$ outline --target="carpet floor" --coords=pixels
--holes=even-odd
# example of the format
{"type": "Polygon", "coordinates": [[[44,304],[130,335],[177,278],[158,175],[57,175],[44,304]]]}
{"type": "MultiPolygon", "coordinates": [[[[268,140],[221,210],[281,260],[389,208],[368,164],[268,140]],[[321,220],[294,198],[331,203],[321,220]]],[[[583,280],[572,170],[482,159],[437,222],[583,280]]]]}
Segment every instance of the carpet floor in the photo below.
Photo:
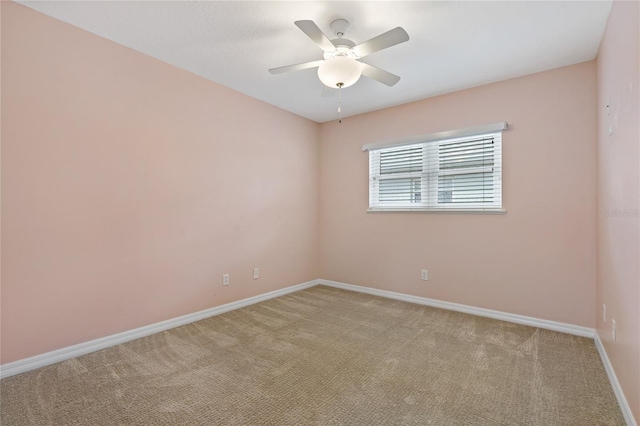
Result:
{"type": "Polygon", "coordinates": [[[594,344],[591,339],[322,286],[315,287],[8,378],[0,382],[0,420],[3,425],[453,425],[625,425],[624,420],[594,344]]]}

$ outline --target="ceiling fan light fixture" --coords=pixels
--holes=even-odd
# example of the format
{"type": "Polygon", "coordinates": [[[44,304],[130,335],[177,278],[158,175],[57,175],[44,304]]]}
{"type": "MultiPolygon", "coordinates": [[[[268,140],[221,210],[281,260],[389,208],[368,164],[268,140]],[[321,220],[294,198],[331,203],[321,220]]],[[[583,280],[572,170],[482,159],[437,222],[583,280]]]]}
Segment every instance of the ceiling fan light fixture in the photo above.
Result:
{"type": "Polygon", "coordinates": [[[344,56],[340,56],[325,60],[318,68],[318,76],[322,83],[327,86],[333,88],[346,88],[356,83],[360,77],[362,72],[362,64],[356,60],[352,58],[344,56]]]}

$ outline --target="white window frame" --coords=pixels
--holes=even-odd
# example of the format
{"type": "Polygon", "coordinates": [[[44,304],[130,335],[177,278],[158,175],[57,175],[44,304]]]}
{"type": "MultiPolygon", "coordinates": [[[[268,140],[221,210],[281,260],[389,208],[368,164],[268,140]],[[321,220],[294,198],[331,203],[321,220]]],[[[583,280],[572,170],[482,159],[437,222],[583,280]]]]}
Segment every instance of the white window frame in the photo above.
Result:
{"type": "Polygon", "coordinates": [[[507,122],[502,122],[477,127],[417,136],[394,141],[364,145],[362,151],[369,151],[369,212],[416,212],[439,213],[469,213],[502,214],[506,213],[502,203],[502,131],[507,130],[508,126],[507,122]],[[481,172],[489,169],[493,170],[493,204],[480,204],[476,203],[466,204],[457,203],[455,208],[448,204],[441,203],[438,199],[438,183],[439,177],[467,173],[476,171],[481,172]],[[434,162],[428,163],[429,155],[437,157],[441,144],[477,139],[484,136],[493,138],[494,144],[494,152],[493,165],[455,170],[443,170],[433,168],[434,162]],[[422,146],[423,153],[422,170],[388,175],[381,175],[379,165],[380,153],[406,149],[410,146],[422,146]],[[379,199],[379,182],[389,179],[401,179],[404,178],[420,179],[421,190],[419,202],[411,201],[388,201],[381,203],[379,199]]]}

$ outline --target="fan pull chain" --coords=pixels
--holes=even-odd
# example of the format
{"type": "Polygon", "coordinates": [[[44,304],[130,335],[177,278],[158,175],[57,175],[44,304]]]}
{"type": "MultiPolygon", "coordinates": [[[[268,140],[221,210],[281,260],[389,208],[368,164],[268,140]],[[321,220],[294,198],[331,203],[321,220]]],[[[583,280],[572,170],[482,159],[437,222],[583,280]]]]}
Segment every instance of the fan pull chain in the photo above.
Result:
{"type": "Polygon", "coordinates": [[[337,111],[339,118],[339,123],[342,123],[341,112],[341,90],[344,84],[343,83],[339,83],[337,84],[339,91],[339,99],[337,111]]]}

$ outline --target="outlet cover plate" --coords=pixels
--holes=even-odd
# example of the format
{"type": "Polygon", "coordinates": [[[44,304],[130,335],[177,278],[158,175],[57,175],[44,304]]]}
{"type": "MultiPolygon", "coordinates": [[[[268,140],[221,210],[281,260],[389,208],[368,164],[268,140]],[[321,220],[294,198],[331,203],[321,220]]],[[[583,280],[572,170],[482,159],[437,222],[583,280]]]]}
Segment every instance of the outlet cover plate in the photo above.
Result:
{"type": "Polygon", "coordinates": [[[615,341],[616,339],[616,323],[614,319],[612,319],[612,340],[615,341]]]}

